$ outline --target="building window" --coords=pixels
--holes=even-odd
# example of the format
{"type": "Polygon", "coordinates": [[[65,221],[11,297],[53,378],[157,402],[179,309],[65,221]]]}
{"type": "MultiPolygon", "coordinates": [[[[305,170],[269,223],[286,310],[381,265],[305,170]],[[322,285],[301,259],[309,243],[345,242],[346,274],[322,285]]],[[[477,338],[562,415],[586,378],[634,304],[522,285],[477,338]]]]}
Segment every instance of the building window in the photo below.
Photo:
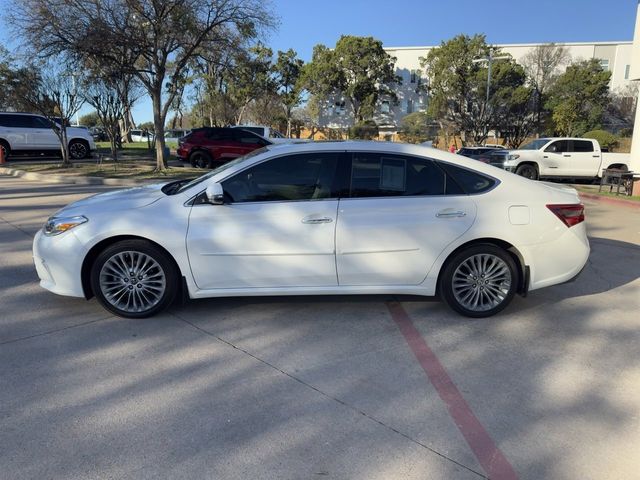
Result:
{"type": "Polygon", "coordinates": [[[387,100],[381,102],[381,113],[386,114],[388,114],[390,111],[390,102],[387,100]]]}
{"type": "Polygon", "coordinates": [[[624,80],[628,80],[630,76],[630,65],[626,65],[625,68],[624,80]]]}
{"type": "Polygon", "coordinates": [[[600,59],[599,61],[600,65],[604,71],[608,71],[609,69],[609,60],[607,59],[600,59]]]}
{"type": "Polygon", "coordinates": [[[410,79],[410,83],[416,83],[417,81],[417,71],[415,70],[411,70],[410,79]]]}
{"type": "Polygon", "coordinates": [[[337,115],[343,115],[345,112],[345,102],[343,101],[341,102],[336,102],[334,106],[334,113],[337,115]]]}
{"type": "Polygon", "coordinates": [[[413,100],[409,99],[407,100],[406,109],[406,113],[409,114],[413,112],[413,100]]]}

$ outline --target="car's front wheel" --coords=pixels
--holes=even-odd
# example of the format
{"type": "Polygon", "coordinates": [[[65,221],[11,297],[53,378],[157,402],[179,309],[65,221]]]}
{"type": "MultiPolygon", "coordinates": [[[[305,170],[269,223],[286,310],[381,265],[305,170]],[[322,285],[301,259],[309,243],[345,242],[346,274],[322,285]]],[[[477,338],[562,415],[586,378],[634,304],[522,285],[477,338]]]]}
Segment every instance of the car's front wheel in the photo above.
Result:
{"type": "Polygon", "coordinates": [[[189,158],[191,165],[195,168],[210,168],[212,164],[212,159],[210,155],[206,152],[202,151],[196,151],[191,154],[189,158]]]}
{"type": "Polygon", "coordinates": [[[469,247],[455,254],[447,263],[440,278],[439,290],[446,303],[454,310],[468,317],[479,318],[491,316],[503,310],[511,301],[517,289],[519,278],[519,273],[514,260],[508,252],[494,245],[484,244],[469,247]]]}
{"type": "Polygon", "coordinates": [[[88,156],[90,151],[89,146],[86,141],[78,140],[72,140],[69,144],[69,154],[72,159],[77,160],[83,159],[88,156]]]}
{"type": "Polygon", "coordinates": [[[156,314],[167,308],[175,299],[178,289],[179,274],[176,266],[166,253],[156,246],[144,240],[124,240],[111,245],[98,255],[91,269],[91,285],[96,298],[107,310],[121,317],[134,318],[145,318],[156,314]]]}
{"type": "Polygon", "coordinates": [[[539,175],[538,174],[538,170],[535,165],[529,164],[519,165],[516,170],[516,174],[532,180],[538,180],[539,175]]]}

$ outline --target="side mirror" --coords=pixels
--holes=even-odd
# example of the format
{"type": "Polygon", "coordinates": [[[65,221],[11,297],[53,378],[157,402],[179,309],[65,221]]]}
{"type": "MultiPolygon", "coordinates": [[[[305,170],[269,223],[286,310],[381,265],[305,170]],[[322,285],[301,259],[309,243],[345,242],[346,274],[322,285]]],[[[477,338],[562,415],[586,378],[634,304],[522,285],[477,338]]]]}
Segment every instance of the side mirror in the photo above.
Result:
{"type": "Polygon", "coordinates": [[[215,183],[210,185],[206,188],[205,193],[208,203],[215,205],[220,205],[224,204],[224,193],[222,185],[219,183],[215,183]]]}

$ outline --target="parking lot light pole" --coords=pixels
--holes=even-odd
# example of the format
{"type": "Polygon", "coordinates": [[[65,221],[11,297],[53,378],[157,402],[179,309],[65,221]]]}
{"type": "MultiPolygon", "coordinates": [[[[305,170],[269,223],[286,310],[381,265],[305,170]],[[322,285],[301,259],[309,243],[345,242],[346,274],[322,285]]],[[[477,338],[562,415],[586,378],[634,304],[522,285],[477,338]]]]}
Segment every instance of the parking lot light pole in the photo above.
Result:
{"type": "Polygon", "coordinates": [[[474,59],[472,63],[487,63],[488,67],[487,85],[486,94],[486,98],[487,108],[488,108],[490,96],[490,89],[492,69],[492,64],[494,60],[498,60],[509,59],[509,56],[494,56],[492,50],[490,50],[488,56],[482,58],[474,59]]]}

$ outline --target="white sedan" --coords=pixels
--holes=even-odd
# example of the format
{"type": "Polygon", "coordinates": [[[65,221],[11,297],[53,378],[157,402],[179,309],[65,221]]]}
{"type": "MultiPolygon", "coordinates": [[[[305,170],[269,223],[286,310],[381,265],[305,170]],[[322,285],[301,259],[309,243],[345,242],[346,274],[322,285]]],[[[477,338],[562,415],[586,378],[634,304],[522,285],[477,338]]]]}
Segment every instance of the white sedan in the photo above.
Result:
{"type": "Polygon", "coordinates": [[[505,309],[514,295],[567,281],[582,271],[589,254],[583,208],[574,189],[535,182],[471,159],[425,147],[381,142],[328,142],[309,144],[270,146],[224,165],[192,181],[180,181],[101,194],[73,203],[54,214],[34,239],[33,257],[43,287],[57,294],[88,298],[95,296],[107,310],[124,317],[147,317],[164,310],[176,299],[259,295],[388,294],[440,295],[453,310],[470,317],[486,317],[505,309]]]}

